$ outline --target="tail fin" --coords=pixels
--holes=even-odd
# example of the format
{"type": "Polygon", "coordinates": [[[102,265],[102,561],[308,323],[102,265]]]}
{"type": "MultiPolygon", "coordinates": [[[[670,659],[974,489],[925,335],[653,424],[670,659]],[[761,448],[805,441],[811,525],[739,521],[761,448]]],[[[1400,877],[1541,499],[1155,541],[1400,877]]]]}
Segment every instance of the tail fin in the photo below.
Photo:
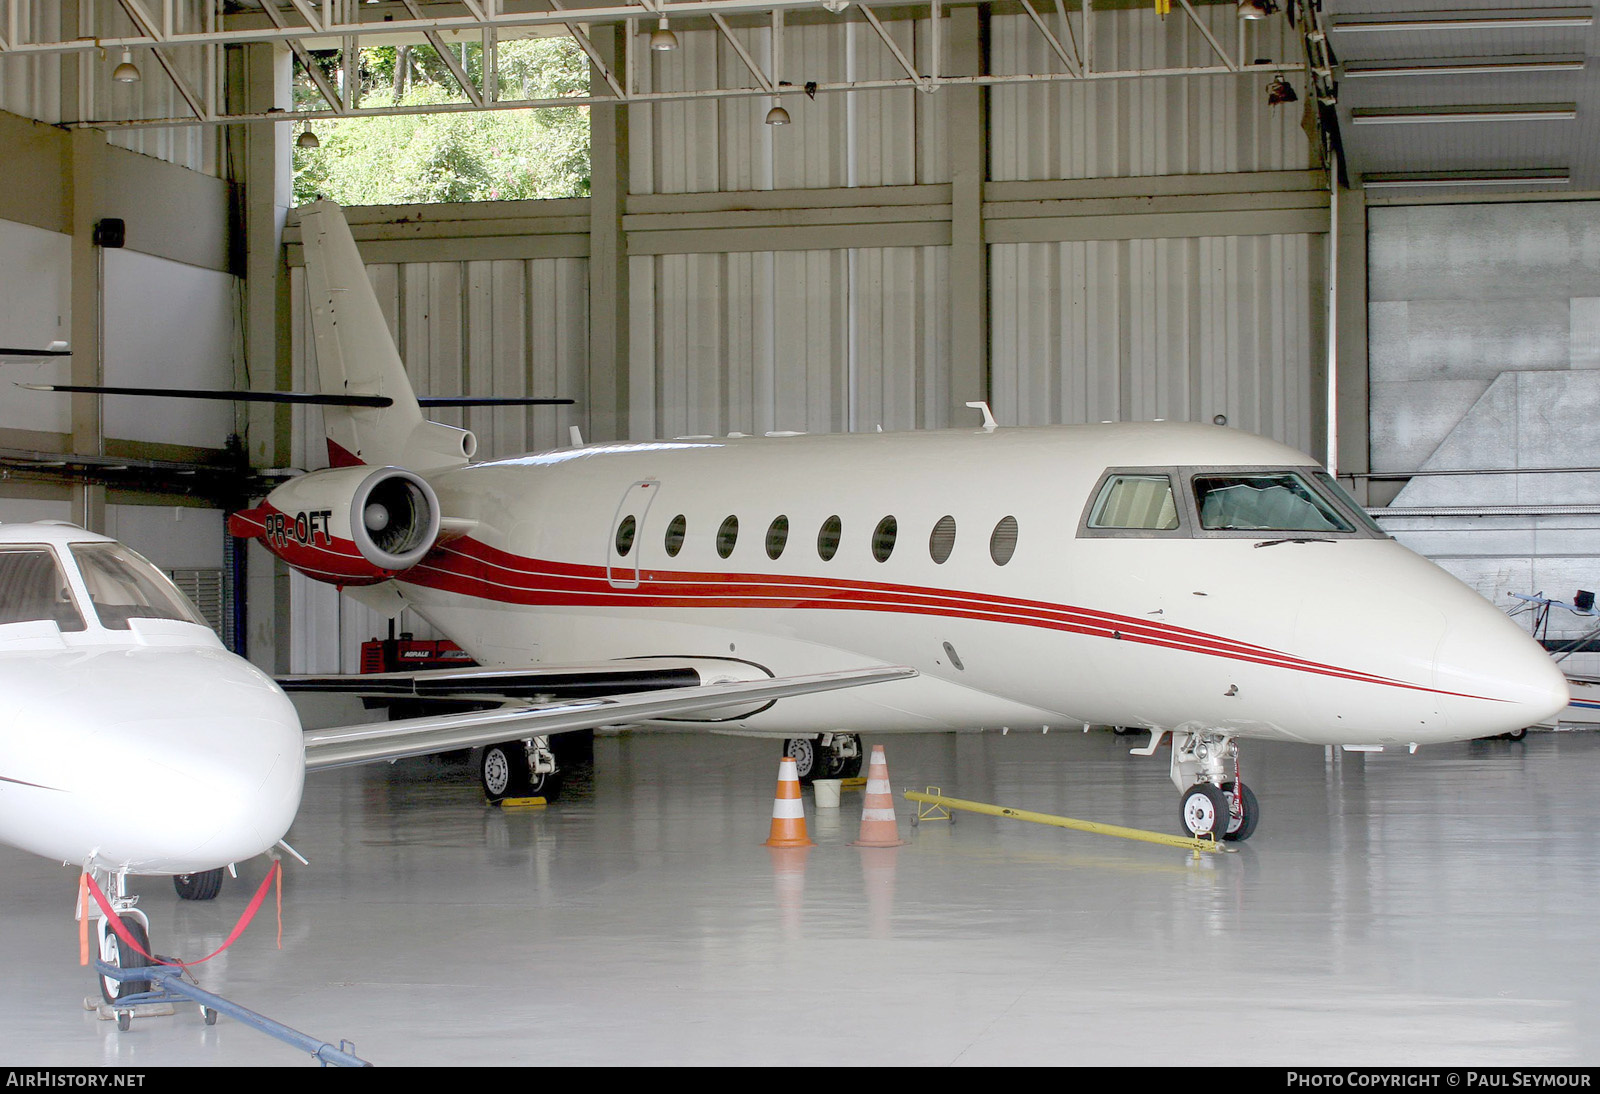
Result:
{"type": "Polygon", "coordinates": [[[338,466],[361,464],[402,467],[417,472],[465,465],[477,449],[473,433],[424,419],[342,211],[336,203],[324,199],[302,209],[301,219],[307,282],[321,391],[325,394],[381,395],[393,399],[393,405],[381,408],[325,407],[323,411],[331,465],[338,466]]]}

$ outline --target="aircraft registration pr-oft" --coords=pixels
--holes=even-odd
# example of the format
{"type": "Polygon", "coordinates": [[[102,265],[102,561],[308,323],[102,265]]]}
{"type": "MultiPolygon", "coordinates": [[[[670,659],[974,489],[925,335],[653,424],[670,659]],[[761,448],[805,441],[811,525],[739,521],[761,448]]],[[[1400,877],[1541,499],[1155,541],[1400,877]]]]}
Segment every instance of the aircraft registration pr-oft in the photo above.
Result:
{"type": "MultiPolygon", "coordinates": [[[[1564,679],[1537,644],[1471,589],[1390,539],[1312,459],[1284,445],[1224,427],[1169,422],[876,434],[701,438],[587,445],[475,464],[473,434],[423,419],[340,208],[322,201],[301,213],[321,390],[391,397],[388,408],[325,408],[330,467],[292,479],[231,523],[299,570],[393,613],[407,606],[462,645],[484,668],[288,682],[377,694],[485,700],[635,691],[907,666],[916,672],[863,687],[676,715],[711,729],[782,737],[806,775],[849,774],[860,768],[860,734],[1012,726],[1116,725],[1172,735],[1171,770],[1187,832],[1247,838],[1260,810],[1238,774],[1238,741],[1253,738],[1329,745],[1416,746],[1510,732],[1551,716],[1568,702],[1564,679]]],[[[492,797],[535,789],[555,772],[545,734],[486,748],[483,776],[492,797]]]]}

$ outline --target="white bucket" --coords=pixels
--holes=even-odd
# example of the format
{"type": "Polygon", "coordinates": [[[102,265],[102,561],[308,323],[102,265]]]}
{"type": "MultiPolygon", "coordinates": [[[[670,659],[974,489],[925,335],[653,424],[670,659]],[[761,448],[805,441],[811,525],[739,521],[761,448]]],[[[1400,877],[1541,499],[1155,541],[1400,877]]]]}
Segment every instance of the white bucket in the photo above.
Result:
{"type": "Polygon", "coordinates": [[[819,779],[812,782],[816,808],[838,809],[840,805],[840,791],[843,780],[833,779],[819,779]]]}

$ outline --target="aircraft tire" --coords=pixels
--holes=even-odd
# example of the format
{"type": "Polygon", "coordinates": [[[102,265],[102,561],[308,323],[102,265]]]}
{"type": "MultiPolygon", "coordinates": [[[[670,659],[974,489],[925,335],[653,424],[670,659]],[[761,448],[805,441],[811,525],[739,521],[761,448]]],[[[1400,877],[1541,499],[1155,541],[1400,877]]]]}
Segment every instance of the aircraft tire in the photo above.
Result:
{"type": "Polygon", "coordinates": [[[1514,741],[1519,741],[1524,740],[1528,732],[1526,726],[1512,731],[1504,735],[1507,740],[1514,741]]]}
{"type": "MultiPolygon", "coordinates": [[[[129,945],[113,932],[108,932],[101,944],[101,959],[119,970],[149,967],[150,962],[145,956],[129,945]]],[[[102,995],[106,1002],[114,1003],[121,998],[150,991],[150,981],[118,981],[102,976],[100,980],[102,995]]],[[[123,919],[124,926],[145,951],[150,951],[148,935],[143,925],[131,917],[123,919]]]]}
{"type": "MultiPolygon", "coordinates": [[[[1236,827],[1232,821],[1231,810],[1229,828],[1223,838],[1229,841],[1243,841],[1249,839],[1255,830],[1260,817],[1260,810],[1256,797],[1249,787],[1241,782],[1239,785],[1242,796],[1242,815],[1236,827]]],[[[1223,793],[1232,795],[1235,785],[1232,781],[1222,784],[1223,793]]]]}
{"type": "Polygon", "coordinates": [[[1222,838],[1224,833],[1220,830],[1213,833],[1214,826],[1226,827],[1230,809],[1226,796],[1221,789],[1210,783],[1202,782],[1195,784],[1182,794],[1180,801],[1180,820],[1185,834],[1191,837],[1200,838],[1209,834],[1216,838],[1222,838]]]}
{"type": "Polygon", "coordinates": [[[814,737],[789,738],[784,741],[782,755],[795,760],[799,782],[803,785],[809,785],[819,776],[822,765],[820,738],[814,737]]]}
{"type": "Polygon", "coordinates": [[[181,899],[195,901],[213,900],[220,892],[223,881],[224,869],[220,867],[196,873],[174,875],[173,881],[176,892],[181,899]]]}
{"type": "Polygon", "coordinates": [[[485,746],[480,765],[481,783],[486,797],[490,803],[498,803],[504,799],[532,796],[532,776],[527,759],[525,746],[520,740],[485,746]]]}

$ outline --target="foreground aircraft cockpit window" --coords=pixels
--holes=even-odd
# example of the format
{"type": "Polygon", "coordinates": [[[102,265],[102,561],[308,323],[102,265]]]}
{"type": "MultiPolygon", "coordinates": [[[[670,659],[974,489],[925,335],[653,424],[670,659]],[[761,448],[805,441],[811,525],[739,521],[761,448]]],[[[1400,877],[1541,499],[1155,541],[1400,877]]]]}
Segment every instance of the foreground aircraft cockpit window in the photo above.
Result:
{"type": "Polygon", "coordinates": [[[184,597],[159,570],[141,556],[118,542],[72,543],[71,548],[96,613],[105,629],[127,630],[129,618],[164,619],[205,625],[184,597]]]}
{"type": "Polygon", "coordinates": [[[69,588],[65,575],[54,553],[48,547],[40,546],[8,546],[0,549],[0,624],[43,621],[55,622],[62,632],[85,631],[86,625],[69,588]]]}
{"type": "Polygon", "coordinates": [[[1194,477],[1194,492],[1202,529],[1210,531],[1242,530],[1295,532],[1352,533],[1355,527],[1312,488],[1305,476],[1285,471],[1230,474],[1199,474],[1194,477]]]}

